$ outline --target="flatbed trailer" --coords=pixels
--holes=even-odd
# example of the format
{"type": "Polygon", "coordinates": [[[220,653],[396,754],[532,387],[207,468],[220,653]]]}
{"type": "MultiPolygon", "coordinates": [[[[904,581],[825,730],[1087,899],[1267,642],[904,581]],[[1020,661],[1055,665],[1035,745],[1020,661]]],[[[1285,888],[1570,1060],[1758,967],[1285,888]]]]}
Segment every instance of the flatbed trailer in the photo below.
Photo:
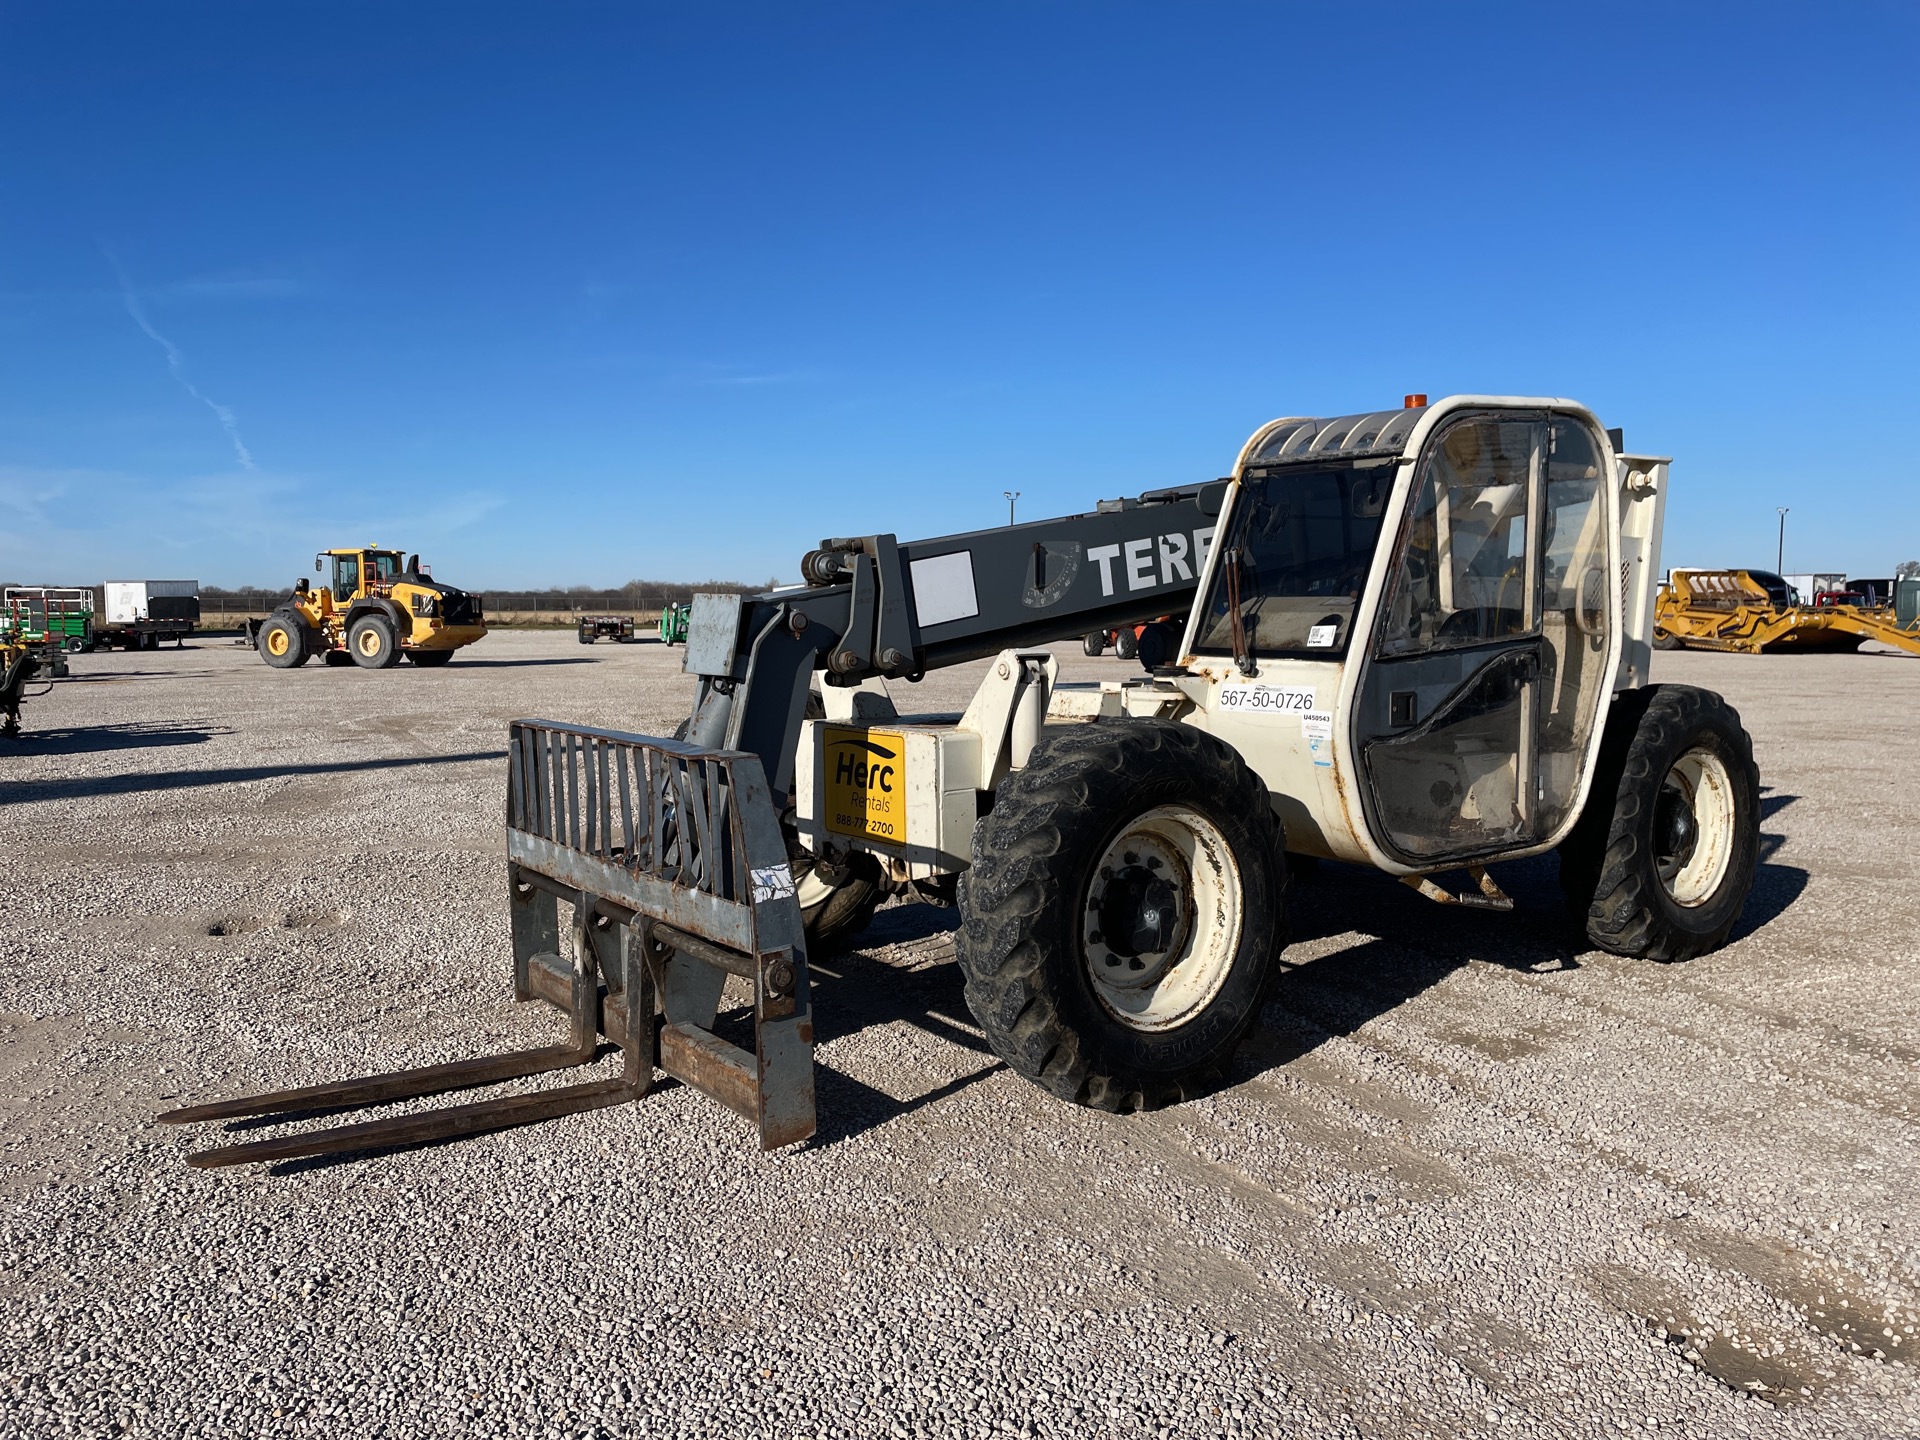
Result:
{"type": "Polygon", "coordinates": [[[637,643],[635,620],[630,616],[607,614],[603,615],[583,615],[578,617],[577,626],[579,643],[589,645],[604,637],[622,644],[637,643]]]}
{"type": "Polygon", "coordinates": [[[196,628],[201,617],[198,582],[193,580],[107,582],[102,588],[104,603],[96,615],[93,633],[93,648],[119,646],[128,650],[152,650],[169,641],[179,647],[196,628]]]}

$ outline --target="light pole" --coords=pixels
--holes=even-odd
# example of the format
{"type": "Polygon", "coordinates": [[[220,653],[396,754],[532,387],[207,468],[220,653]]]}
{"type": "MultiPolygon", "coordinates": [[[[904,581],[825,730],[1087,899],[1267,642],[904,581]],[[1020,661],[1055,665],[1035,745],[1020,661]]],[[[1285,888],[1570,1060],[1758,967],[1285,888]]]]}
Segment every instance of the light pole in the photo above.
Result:
{"type": "Polygon", "coordinates": [[[1776,574],[1784,574],[1784,534],[1785,520],[1789,507],[1777,507],[1779,518],[1779,536],[1776,560],[1776,574]]]}
{"type": "Polygon", "coordinates": [[[1022,492],[1010,491],[1003,491],[1004,496],[1009,502],[1009,526],[1013,525],[1015,521],[1015,503],[1022,492]]]}

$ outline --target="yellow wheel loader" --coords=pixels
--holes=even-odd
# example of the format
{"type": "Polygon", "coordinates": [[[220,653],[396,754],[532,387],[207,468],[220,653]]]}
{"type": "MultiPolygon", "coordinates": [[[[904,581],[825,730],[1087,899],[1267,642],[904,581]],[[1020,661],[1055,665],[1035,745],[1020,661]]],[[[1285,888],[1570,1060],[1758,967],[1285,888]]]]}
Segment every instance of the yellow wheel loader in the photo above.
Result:
{"type": "Polygon", "coordinates": [[[316,556],[316,573],[330,573],[330,583],[311,587],[303,577],[293,594],[252,631],[255,647],[268,665],[284,669],[298,667],[317,654],[330,664],[352,663],[371,669],[391,668],[404,655],[420,666],[438,666],[450,662],[456,650],[486,635],[481,597],[434,581],[414,555],[369,546],[328,550],[316,556]]]}

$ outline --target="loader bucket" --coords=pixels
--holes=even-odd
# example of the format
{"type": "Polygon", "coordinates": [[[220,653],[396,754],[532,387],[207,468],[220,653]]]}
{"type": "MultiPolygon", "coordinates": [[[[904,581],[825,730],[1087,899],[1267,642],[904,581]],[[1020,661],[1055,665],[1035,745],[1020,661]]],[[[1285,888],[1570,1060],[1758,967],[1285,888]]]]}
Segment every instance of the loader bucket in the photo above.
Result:
{"type": "Polygon", "coordinates": [[[633,735],[524,719],[511,724],[507,803],[507,868],[516,999],[550,1002],[568,1015],[571,1033],[563,1044],[169,1111],[159,1121],[184,1123],[362,1107],[524,1077],[593,1061],[602,1035],[625,1052],[622,1077],[217,1148],[188,1158],[197,1168],[387,1148],[500,1129],[639,1098],[650,1089],[655,1066],[752,1120],[764,1150],[806,1139],[815,1129],[811,1018],[802,921],[781,830],[758,756],[633,735]],[[752,988],[753,1051],[713,1033],[727,976],[744,979],[752,988]],[[560,902],[571,907],[572,957],[560,952],[560,902]]]}

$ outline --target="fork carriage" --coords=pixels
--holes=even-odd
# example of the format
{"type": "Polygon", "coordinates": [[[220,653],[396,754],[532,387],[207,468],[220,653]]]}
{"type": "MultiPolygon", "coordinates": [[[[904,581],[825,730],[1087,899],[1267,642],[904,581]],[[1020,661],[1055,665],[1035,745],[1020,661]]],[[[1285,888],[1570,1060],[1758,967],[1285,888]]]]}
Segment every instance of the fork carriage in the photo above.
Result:
{"type": "Polygon", "coordinates": [[[516,1000],[543,1000],[569,1016],[570,1036],[560,1044],[174,1110],[158,1118],[174,1124],[361,1108],[485,1085],[593,1063],[602,1036],[625,1053],[620,1077],[210,1149],[188,1161],[201,1168],[387,1148],[497,1130],[638,1099],[650,1091],[656,1067],[754,1121],[763,1150],[794,1143],[814,1133],[813,1036],[802,921],[784,843],[758,757],[679,742],[527,719],[510,726],[507,861],[516,1000]],[[752,985],[754,1049],[750,1052],[713,1032],[729,975],[752,985]],[[571,957],[561,947],[560,904],[570,907],[571,957]]]}

